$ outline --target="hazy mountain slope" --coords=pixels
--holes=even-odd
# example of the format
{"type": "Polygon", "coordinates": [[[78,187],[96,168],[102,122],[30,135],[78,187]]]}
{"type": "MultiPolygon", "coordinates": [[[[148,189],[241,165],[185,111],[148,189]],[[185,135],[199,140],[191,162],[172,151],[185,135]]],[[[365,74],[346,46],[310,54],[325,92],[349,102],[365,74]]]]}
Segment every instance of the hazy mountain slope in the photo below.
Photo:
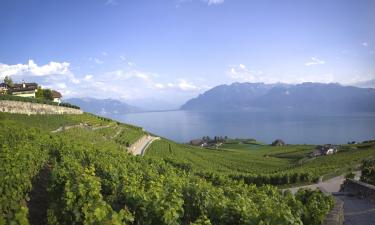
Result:
{"type": "Polygon", "coordinates": [[[281,84],[271,85],[255,83],[236,83],[229,85],[221,85],[214,88],[195,98],[190,100],[183,105],[180,109],[187,110],[199,110],[204,111],[227,110],[245,110],[251,108],[256,108],[274,110],[291,110],[314,111],[325,111],[356,112],[375,112],[375,89],[367,88],[361,88],[350,86],[342,86],[338,84],[306,83],[294,85],[285,85],[281,84]]]}
{"type": "Polygon", "coordinates": [[[181,108],[185,110],[203,110],[228,109],[240,109],[244,107],[247,107],[248,103],[265,94],[272,88],[279,85],[269,85],[261,83],[234,83],[230,85],[223,85],[217,86],[194,98],[185,103],[181,108]]]}
{"type": "Polygon", "coordinates": [[[110,114],[120,114],[143,111],[141,109],[120,101],[119,100],[107,99],[84,98],[83,98],[73,98],[65,100],[70,103],[78,106],[85,111],[88,112],[95,114],[103,115],[110,114]]]}

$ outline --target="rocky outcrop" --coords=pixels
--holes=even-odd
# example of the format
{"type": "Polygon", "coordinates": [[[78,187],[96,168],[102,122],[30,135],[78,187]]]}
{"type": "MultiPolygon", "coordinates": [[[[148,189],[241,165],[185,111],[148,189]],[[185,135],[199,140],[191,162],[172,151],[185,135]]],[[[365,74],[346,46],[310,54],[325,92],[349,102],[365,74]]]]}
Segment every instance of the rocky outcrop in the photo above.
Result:
{"type": "Polygon", "coordinates": [[[30,114],[28,115],[35,114],[82,114],[83,112],[82,110],[65,107],[52,105],[42,104],[36,103],[24,102],[5,100],[0,100],[0,112],[3,112],[19,114],[30,114]]]}

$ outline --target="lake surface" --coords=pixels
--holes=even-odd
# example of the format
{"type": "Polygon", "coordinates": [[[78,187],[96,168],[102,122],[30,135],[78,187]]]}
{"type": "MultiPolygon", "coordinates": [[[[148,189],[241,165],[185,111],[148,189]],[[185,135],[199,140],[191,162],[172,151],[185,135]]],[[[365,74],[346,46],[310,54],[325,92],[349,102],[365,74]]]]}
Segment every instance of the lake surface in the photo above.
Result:
{"type": "Polygon", "coordinates": [[[278,113],[270,112],[198,112],[184,111],[165,111],[163,112],[156,112],[136,113],[121,115],[113,115],[108,117],[124,122],[140,126],[150,132],[169,139],[179,142],[184,142],[204,136],[226,136],[231,137],[254,138],[263,142],[270,143],[274,140],[279,138],[290,144],[322,144],[327,143],[338,144],[346,143],[349,141],[359,141],[375,139],[375,114],[349,114],[341,115],[293,113],[289,112],[278,113]]]}

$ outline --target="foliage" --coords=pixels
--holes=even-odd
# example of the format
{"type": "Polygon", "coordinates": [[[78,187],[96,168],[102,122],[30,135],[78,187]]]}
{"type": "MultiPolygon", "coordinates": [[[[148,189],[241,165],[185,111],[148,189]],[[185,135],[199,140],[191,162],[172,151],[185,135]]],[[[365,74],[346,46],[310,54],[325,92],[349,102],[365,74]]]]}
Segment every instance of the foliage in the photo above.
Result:
{"type": "Polygon", "coordinates": [[[320,225],[323,221],[326,214],[333,208],[334,202],[333,197],[322,194],[320,190],[301,189],[297,192],[295,197],[297,201],[301,202],[303,206],[302,218],[303,224],[316,225],[320,225]]]}
{"type": "Polygon", "coordinates": [[[208,149],[174,143],[164,139],[154,142],[146,153],[146,157],[161,159],[173,166],[180,169],[193,172],[197,175],[216,183],[229,178],[249,184],[264,185],[264,184],[281,185],[289,185],[299,183],[310,183],[318,181],[320,176],[329,176],[332,174],[341,174],[356,167],[359,162],[368,157],[375,156],[375,145],[370,145],[366,147],[361,147],[361,150],[352,149],[351,146],[342,146],[343,151],[336,154],[312,159],[308,157],[313,150],[315,146],[307,145],[269,146],[250,143],[250,144],[234,142],[225,144],[218,149],[208,149]]]}
{"type": "Polygon", "coordinates": [[[355,174],[352,172],[350,172],[346,174],[345,177],[347,179],[354,179],[355,178],[355,174]]]}
{"type": "Polygon", "coordinates": [[[8,76],[5,76],[4,81],[4,83],[11,87],[14,85],[12,78],[8,76]]]}
{"type": "Polygon", "coordinates": [[[375,185],[375,160],[373,159],[367,159],[369,160],[364,160],[361,167],[361,176],[360,180],[366,183],[368,183],[374,185],[375,185]]]}
{"type": "Polygon", "coordinates": [[[140,138],[147,134],[141,129],[143,128],[138,128],[130,126],[126,126],[122,127],[124,128],[121,132],[115,139],[116,142],[120,144],[125,145],[128,147],[132,144],[133,144],[140,138]]]}
{"type": "Polygon", "coordinates": [[[44,165],[48,157],[48,153],[52,146],[48,136],[35,129],[22,126],[16,126],[13,122],[5,121],[1,121],[0,124],[0,206],[0,225],[5,221],[13,221],[20,224],[27,224],[27,215],[28,211],[26,203],[28,199],[27,192],[31,191],[32,183],[32,179],[44,165]]]}
{"type": "Polygon", "coordinates": [[[53,97],[51,89],[43,89],[39,86],[37,89],[37,90],[35,94],[36,98],[45,100],[49,101],[53,101],[53,97]]]}
{"type": "MultiPolygon", "coordinates": [[[[280,193],[276,187],[266,185],[259,187],[247,184],[241,180],[217,179],[217,183],[196,174],[198,172],[192,163],[181,164],[172,157],[167,160],[149,157],[136,157],[125,153],[123,144],[111,138],[121,129],[138,133],[142,131],[134,127],[109,121],[87,114],[72,117],[66,116],[47,117],[45,124],[40,125],[40,116],[25,117],[0,113],[0,141],[1,145],[0,158],[1,169],[0,186],[1,193],[0,224],[27,224],[28,212],[27,202],[32,180],[46,163],[50,164],[51,175],[48,185],[49,204],[47,214],[48,224],[165,224],[170,225],[187,224],[270,224],[309,224],[322,218],[331,208],[328,198],[317,192],[301,192],[298,197],[280,193]],[[96,126],[108,126],[102,130],[75,128],[52,134],[50,129],[65,123],[89,123],[96,126]]],[[[175,152],[177,144],[172,144],[167,150],[168,154],[175,152]]]]}

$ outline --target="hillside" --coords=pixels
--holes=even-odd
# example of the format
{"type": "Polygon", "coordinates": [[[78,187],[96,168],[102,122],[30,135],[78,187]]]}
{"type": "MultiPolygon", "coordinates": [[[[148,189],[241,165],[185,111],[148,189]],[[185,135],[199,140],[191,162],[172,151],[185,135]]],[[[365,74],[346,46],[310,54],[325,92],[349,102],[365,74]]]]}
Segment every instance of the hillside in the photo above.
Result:
{"type": "Polygon", "coordinates": [[[315,158],[311,158],[310,155],[316,147],[312,145],[300,145],[272,146],[259,144],[236,142],[223,144],[217,149],[197,149],[196,147],[179,144],[164,139],[164,140],[154,142],[146,153],[146,157],[162,159],[176,167],[188,171],[215,182],[225,181],[229,179],[236,180],[243,180],[245,183],[263,185],[261,184],[283,185],[294,185],[298,183],[308,183],[315,182],[321,177],[325,179],[354,170],[360,164],[362,160],[375,157],[375,143],[347,145],[341,145],[339,153],[327,156],[315,158]]]}
{"type": "Polygon", "coordinates": [[[85,113],[81,115],[20,115],[0,113],[0,215],[0,224],[46,224],[218,224],[320,224],[325,215],[332,207],[332,199],[317,191],[300,191],[294,196],[288,192],[281,194],[277,187],[266,184],[293,184],[301,182],[312,182],[316,177],[325,173],[337,172],[344,165],[348,169],[364,158],[374,156],[374,145],[364,145],[347,146],[347,151],[324,159],[319,159],[297,166],[312,149],[312,146],[295,146],[279,147],[243,145],[239,143],[228,144],[219,149],[203,149],[175,143],[164,139],[153,142],[146,152],[146,157],[133,156],[127,153],[128,146],[136,142],[146,133],[141,128],[85,113]],[[319,212],[313,209],[319,207],[319,212]]]}
{"type": "Polygon", "coordinates": [[[209,90],[195,98],[188,101],[180,108],[184,110],[212,111],[223,110],[233,111],[240,110],[283,110],[304,111],[315,112],[313,111],[326,112],[375,112],[375,89],[367,88],[361,88],[350,86],[343,86],[338,84],[304,83],[295,85],[277,84],[249,83],[234,83],[230,85],[220,85],[209,90]]]}

